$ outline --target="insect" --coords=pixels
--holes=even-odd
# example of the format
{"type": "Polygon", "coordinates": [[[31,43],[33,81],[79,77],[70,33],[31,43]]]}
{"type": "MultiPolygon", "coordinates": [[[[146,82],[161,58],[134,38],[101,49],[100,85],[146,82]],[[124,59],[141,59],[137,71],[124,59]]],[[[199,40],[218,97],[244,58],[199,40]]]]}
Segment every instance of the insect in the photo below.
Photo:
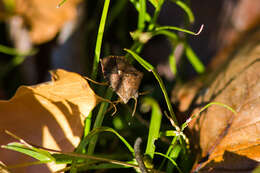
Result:
{"type": "MultiPolygon", "coordinates": [[[[135,99],[135,100],[137,104],[137,99],[139,95],[138,91],[141,81],[143,77],[143,73],[135,69],[135,67],[130,64],[126,59],[125,57],[121,56],[110,56],[103,58],[101,61],[102,70],[104,77],[109,83],[110,87],[115,91],[122,101],[123,103],[127,104],[128,102],[131,98],[135,99]]],[[[136,103],[134,109],[133,113],[134,113],[136,108],[136,103]]]]}

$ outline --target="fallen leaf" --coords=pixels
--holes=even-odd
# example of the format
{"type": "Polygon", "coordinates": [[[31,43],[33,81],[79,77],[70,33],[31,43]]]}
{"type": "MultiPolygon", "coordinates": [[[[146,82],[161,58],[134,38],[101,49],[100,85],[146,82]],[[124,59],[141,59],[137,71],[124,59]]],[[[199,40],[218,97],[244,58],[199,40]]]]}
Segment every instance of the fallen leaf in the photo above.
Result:
{"type": "Polygon", "coordinates": [[[0,1],[0,9],[4,9],[0,13],[0,19],[5,19],[10,16],[17,15],[22,17],[24,24],[28,30],[32,43],[39,44],[46,42],[54,38],[64,24],[69,21],[75,18],[77,13],[77,6],[82,0],[69,0],[64,3],[60,8],[56,8],[61,1],[49,0],[14,0],[13,5],[13,9],[11,14],[6,8],[5,1],[0,1]]]}
{"type": "MultiPolygon", "coordinates": [[[[52,81],[33,86],[21,86],[10,100],[6,101],[0,101],[0,114],[1,118],[0,125],[0,146],[12,142],[16,140],[4,133],[4,130],[8,130],[28,142],[32,144],[56,150],[60,150],[70,152],[79,144],[83,129],[83,122],[93,108],[95,107],[99,100],[85,79],[78,74],[59,69],[51,72],[52,76],[52,81]]],[[[19,153],[0,148],[0,159],[4,164],[9,165],[27,162],[31,159],[19,153]]],[[[45,168],[36,166],[32,166],[24,169],[15,170],[18,172],[39,172],[40,169],[43,172],[50,172],[45,168]]]]}
{"type": "Polygon", "coordinates": [[[205,159],[201,163],[196,165],[196,168],[202,168],[199,172],[237,172],[241,171],[250,172],[260,163],[260,83],[260,43],[260,31],[253,33],[253,36],[247,37],[230,55],[230,60],[223,66],[221,71],[216,78],[201,96],[197,99],[196,104],[199,105],[204,105],[210,102],[219,102],[228,105],[234,109],[239,113],[235,114],[223,107],[217,106],[213,106],[211,107],[197,119],[192,122],[191,127],[201,150],[201,158],[205,159]]]}

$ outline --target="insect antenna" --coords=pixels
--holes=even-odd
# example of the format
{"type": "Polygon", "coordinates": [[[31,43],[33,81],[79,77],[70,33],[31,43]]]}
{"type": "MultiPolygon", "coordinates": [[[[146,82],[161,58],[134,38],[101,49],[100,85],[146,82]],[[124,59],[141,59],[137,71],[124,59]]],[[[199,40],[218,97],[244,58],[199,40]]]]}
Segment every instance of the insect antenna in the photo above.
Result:
{"type": "Polygon", "coordinates": [[[104,86],[108,86],[109,85],[108,82],[98,82],[86,76],[84,76],[85,79],[95,84],[104,86]]]}

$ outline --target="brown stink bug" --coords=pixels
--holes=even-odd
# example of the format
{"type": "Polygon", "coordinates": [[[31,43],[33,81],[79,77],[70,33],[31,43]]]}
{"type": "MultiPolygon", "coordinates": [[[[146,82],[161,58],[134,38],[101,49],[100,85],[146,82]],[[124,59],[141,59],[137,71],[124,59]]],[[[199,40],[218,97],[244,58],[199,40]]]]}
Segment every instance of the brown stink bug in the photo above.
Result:
{"type": "MultiPolygon", "coordinates": [[[[137,70],[127,61],[125,57],[121,56],[110,56],[103,58],[101,61],[102,70],[104,77],[109,83],[109,84],[114,91],[115,91],[122,101],[122,102],[126,104],[131,98],[135,99],[136,102],[137,99],[139,94],[138,91],[143,75],[143,73],[137,70]]],[[[135,109],[134,107],[134,111],[135,113],[135,109]]]]}

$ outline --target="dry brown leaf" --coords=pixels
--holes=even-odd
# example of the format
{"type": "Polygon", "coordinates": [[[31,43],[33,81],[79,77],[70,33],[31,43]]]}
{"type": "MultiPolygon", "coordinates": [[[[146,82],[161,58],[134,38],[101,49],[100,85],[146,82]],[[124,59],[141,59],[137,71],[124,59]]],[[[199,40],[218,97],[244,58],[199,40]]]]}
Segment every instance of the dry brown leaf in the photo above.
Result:
{"type": "Polygon", "coordinates": [[[39,44],[45,42],[54,38],[64,24],[66,22],[73,19],[76,15],[76,10],[78,3],[79,5],[80,0],[69,0],[64,3],[59,9],[57,6],[60,1],[48,0],[16,0],[16,8],[17,14],[23,16],[25,23],[29,26],[30,36],[33,43],[39,44]]]}
{"type": "MultiPolygon", "coordinates": [[[[15,141],[14,139],[4,133],[4,130],[7,130],[22,138],[29,143],[48,148],[58,150],[62,150],[68,152],[72,151],[78,144],[82,135],[83,129],[83,122],[93,108],[95,107],[99,100],[85,79],[78,74],[59,69],[51,72],[53,81],[33,86],[21,86],[17,91],[14,97],[7,101],[0,101],[0,114],[1,118],[0,125],[0,145],[2,145],[15,141]]],[[[30,160],[22,154],[4,149],[0,148],[0,160],[4,162],[6,165],[10,165],[19,163],[23,163],[30,160]]],[[[18,169],[17,172],[39,172],[39,167],[32,166],[24,169],[18,169]]],[[[41,168],[41,172],[49,172],[45,168],[41,168]]]]}
{"type": "Polygon", "coordinates": [[[192,128],[198,136],[197,141],[201,150],[201,158],[209,158],[197,166],[197,168],[201,166],[203,168],[199,172],[240,172],[238,171],[251,172],[260,162],[260,58],[260,32],[257,32],[252,36],[245,39],[242,44],[229,55],[232,60],[228,62],[214,81],[207,90],[205,94],[198,99],[197,104],[205,105],[205,104],[213,101],[223,103],[230,106],[236,110],[238,114],[234,114],[225,108],[218,106],[212,106],[195,121],[192,128]]]}
{"type": "MultiPolygon", "coordinates": [[[[77,12],[77,6],[81,0],[69,0],[64,3],[59,9],[57,6],[61,1],[49,0],[14,0],[15,6],[13,15],[18,15],[22,17],[25,25],[28,28],[32,43],[38,44],[46,42],[54,38],[61,28],[66,22],[71,20],[76,17],[77,12]]],[[[0,1],[0,9],[5,7],[1,4],[1,0],[0,1]]],[[[3,16],[6,14],[4,12],[2,15],[3,16]]],[[[1,14],[0,12],[0,18],[1,14]]]]}

